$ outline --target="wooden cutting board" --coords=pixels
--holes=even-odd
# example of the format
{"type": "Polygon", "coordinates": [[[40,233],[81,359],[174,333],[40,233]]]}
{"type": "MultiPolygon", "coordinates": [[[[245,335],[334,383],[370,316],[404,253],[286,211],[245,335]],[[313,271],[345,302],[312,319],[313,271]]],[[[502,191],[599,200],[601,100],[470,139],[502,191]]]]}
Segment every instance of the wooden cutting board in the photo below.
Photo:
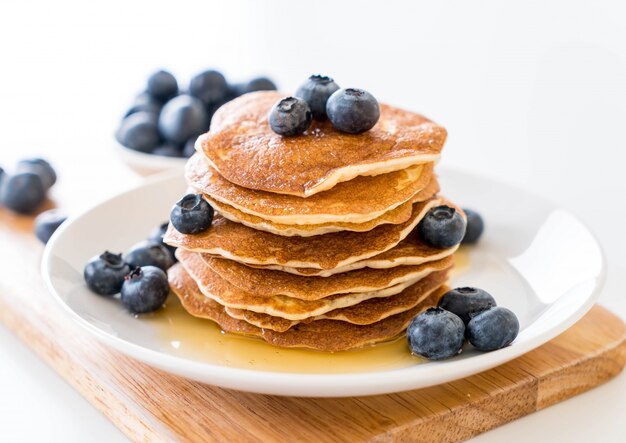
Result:
{"type": "Polygon", "coordinates": [[[44,287],[39,270],[42,247],[32,234],[32,218],[12,215],[0,208],[0,320],[125,433],[133,440],[166,441],[253,441],[302,442],[339,441],[400,441],[451,442],[460,441],[566,399],[601,384],[620,372],[626,363],[626,327],[622,321],[604,308],[596,306],[572,328],[545,345],[511,362],[477,375],[438,386],[405,393],[358,398],[326,399],[285,398],[229,391],[180,378],[146,366],[102,345],[73,323],[60,309],[44,287]]]}

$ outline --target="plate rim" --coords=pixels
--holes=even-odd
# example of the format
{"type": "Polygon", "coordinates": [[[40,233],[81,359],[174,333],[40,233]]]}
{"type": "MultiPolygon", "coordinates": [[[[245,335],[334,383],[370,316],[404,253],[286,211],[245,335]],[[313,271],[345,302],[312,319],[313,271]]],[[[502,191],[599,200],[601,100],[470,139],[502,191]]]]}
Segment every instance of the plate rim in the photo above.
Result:
{"type": "Polygon", "coordinates": [[[223,388],[262,394],[308,397],[343,397],[387,394],[423,388],[448,382],[482,372],[522,356],[554,338],[572,326],[589,311],[599,296],[605,282],[607,270],[605,252],[593,231],[581,220],[569,211],[561,208],[548,199],[513,185],[488,177],[481,177],[459,169],[442,168],[441,175],[458,174],[470,179],[478,178],[495,183],[503,183],[508,187],[546,202],[555,209],[563,210],[581,224],[592,238],[600,253],[601,266],[593,289],[582,304],[568,317],[540,334],[516,345],[461,360],[448,360],[421,365],[367,372],[327,374],[266,371],[232,367],[206,362],[201,362],[157,351],[112,335],[89,322],[67,304],[56,289],[52,280],[50,263],[56,243],[72,225],[99,207],[145,187],[182,179],[179,171],[168,171],[152,176],[125,190],[91,205],[80,213],[69,218],[53,235],[46,246],[41,261],[42,278],[49,292],[66,313],[78,324],[101,342],[130,357],[173,374],[223,388]]]}

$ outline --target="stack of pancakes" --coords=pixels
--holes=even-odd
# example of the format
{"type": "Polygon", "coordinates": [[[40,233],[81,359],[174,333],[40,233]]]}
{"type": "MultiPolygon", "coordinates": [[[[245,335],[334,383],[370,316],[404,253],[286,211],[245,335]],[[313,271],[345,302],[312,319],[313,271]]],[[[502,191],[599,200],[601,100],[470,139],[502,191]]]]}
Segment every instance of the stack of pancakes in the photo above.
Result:
{"type": "Polygon", "coordinates": [[[197,139],[197,153],[187,162],[186,179],[193,192],[202,194],[216,211],[211,227],[200,234],[184,235],[170,225],[164,241],[176,247],[179,263],[169,270],[170,285],[190,314],[215,321],[225,331],[255,336],[281,347],[302,347],[325,351],[341,351],[391,339],[401,334],[413,317],[437,302],[445,286],[456,248],[438,249],[424,244],[414,229],[431,208],[450,202],[438,195],[439,187],[433,169],[446,139],[445,129],[419,115],[381,104],[381,118],[372,130],[354,136],[336,131],[329,122],[315,122],[302,136],[282,137],[272,131],[266,118],[272,106],[285,95],[273,91],[247,94],[221,107],[213,118],[211,131],[197,139]]]}

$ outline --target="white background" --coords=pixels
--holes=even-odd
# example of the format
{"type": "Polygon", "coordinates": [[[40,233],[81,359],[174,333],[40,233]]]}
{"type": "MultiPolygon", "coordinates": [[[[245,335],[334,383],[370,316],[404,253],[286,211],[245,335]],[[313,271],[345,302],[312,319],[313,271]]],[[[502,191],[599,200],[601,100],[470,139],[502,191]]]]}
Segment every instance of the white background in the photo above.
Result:
{"type": "MultiPolygon", "coordinates": [[[[580,216],[599,237],[609,260],[608,281],[600,301],[626,318],[622,278],[626,275],[626,176],[626,9],[624,2],[582,1],[469,2],[329,1],[128,2],[2,1],[0,11],[0,165],[32,153],[49,157],[57,163],[81,162],[86,168],[62,177],[56,192],[77,182],[85,186],[85,205],[135,182],[121,165],[107,174],[114,183],[109,186],[89,181],[99,159],[112,157],[112,132],[121,113],[152,69],[167,67],[185,81],[202,68],[217,67],[236,82],[257,74],[270,74],[285,91],[293,91],[311,72],[331,75],[343,86],[363,87],[383,101],[421,112],[444,125],[450,132],[442,163],[515,184],[541,194],[580,216]]],[[[6,330],[0,326],[0,441],[123,441],[125,437],[6,330]]],[[[479,437],[477,442],[568,441],[626,441],[626,378],[624,374],[603,387],[479,437]]]]}

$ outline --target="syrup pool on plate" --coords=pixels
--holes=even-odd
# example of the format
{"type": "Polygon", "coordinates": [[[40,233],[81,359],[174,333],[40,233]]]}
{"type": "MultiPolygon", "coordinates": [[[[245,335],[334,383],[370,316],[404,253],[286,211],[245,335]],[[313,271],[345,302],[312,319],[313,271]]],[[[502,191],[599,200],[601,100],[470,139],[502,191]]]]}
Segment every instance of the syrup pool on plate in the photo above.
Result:
{"type": "MultiPolygon", "coordinates": [[[[246,369],[300,373],[346,373],[358,371],[363,372],[402,368],[420,363],[422,359],[411,355],[404,334],[394,340],[355,350],[329,353],[300,349],[289,349],[272,346],[259,339],[224,332],[212,321],[193,317],[184,310],[175,295],[171,294],[162,310],[143,320],[155,326],[157,333],[171,352],[183,357],[214,364],[246,369]]],[[[469,266],[469,258],[462,247],[455,255],[456,264],[454,273],[456,277],[469,266]]]]}

